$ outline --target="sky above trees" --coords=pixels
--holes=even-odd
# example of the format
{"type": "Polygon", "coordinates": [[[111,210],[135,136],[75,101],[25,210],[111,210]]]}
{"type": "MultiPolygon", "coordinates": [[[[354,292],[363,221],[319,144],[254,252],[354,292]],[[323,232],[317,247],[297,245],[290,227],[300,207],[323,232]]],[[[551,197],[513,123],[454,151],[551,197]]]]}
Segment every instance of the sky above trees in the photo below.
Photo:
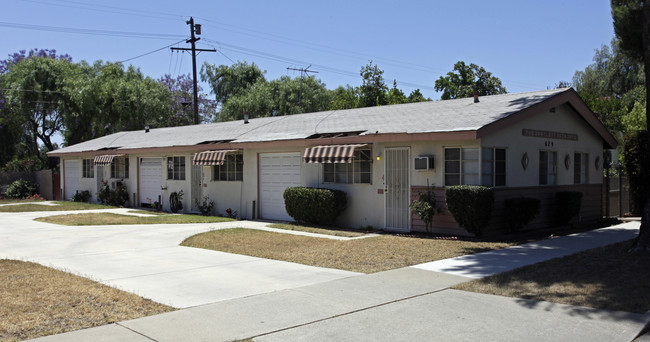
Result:
{"type": "Polygon", "coordinates": [[[68,54],[76,61],[124,61],[137,67],[146,75],[157,79],[166,74],[176,76],[191,72],[190,57],[187,53],[172,52],[165,46],[189,47],[184,41],[190,33],[185,21],[192,15],[203,30],[198,47],[218,49],[218,53],[200,53],[198,64],[230,65],[238,61],[253,62],[266,72],[267,80],[299,75],[286,67],[304,68],[310,65],[316,76],[331,90],[344,85],[360,86],[359,68],[371,60],[385,72],[383,76],[389,86],[396,80],[397,86],[407,94],[419,88],[425,97],[438,99],[441,94],[434,91],[434,82],[453,68],[457,60],[480,65],[500,78],[509,92],[533,91],[553,86],[562,80],[570,81],[574,72],[591,64],[594,51],[612,40],[613,32],[609,1],[498,1],[351,1],[306,2],[298,1],[241,1],[225,2],[207,1],[181,2],[168,0],[116,1],[100,3],[88,0],[63,1],[43,0],[7,1],[0,16],[0,31],[4,37],[0,49],[0,59],[20,50],[51,49],[68,54]],[[149,55],[131,59],[159,49],[149,55]]]}

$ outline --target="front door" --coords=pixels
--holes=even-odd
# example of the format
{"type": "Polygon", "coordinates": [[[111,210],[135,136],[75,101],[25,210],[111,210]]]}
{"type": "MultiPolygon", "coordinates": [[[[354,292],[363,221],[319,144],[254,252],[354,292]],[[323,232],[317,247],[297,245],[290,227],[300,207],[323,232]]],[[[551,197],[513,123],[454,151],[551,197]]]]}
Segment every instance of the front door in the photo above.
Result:
{"type": "Polygon", "coordinates": [[[198,211],[198,204],[201,200],[201,189],[202,181],[201,183],[202,173],[202,167],[204,166],[198,165],[192,165],[191,168],[191,211],[198,211]]]}
{"type": "Polygon", "coordinates": [[[409,148],[387,148],[384,153],[385,157],[385,196],[386,218],[386,229],[394,231],[410,231],[410,195],[409,148]]]}

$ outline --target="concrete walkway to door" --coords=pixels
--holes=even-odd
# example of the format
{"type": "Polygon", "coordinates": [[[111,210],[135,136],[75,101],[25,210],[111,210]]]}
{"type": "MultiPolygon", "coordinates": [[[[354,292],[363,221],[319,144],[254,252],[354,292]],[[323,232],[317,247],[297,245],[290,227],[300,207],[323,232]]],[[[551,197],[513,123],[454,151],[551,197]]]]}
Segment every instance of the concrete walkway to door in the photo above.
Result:
{"type": "MultiPolygon", "coordinates": [[[[239,227],[266,229],[267,222],[236,221],[222,223],[95,226],[63,226],[35,221],[33,218],[81,212],[76,211],[52,212],[43,212],[0,213],[0,258],[30,261],[84,276],[99,282],[178,308],[184,308],[198,305],[299,287],[357,275],[357,273],[252,257],[202,249],[178,246],[184,239],[195,234],[212,230],[239,227]]],[[[83,212],[119,212],[125,215],[125,209],[84,210],[83,212]]]]}

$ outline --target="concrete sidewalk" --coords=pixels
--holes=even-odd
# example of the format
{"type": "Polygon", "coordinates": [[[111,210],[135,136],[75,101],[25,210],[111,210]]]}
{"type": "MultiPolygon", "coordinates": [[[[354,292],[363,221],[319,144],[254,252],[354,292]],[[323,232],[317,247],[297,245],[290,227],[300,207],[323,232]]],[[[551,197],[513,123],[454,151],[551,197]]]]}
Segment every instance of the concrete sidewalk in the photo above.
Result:
{"type": "Polygon", "coordinates": [[[296,340],[339,341],[523,341],[631,341],[649,320],[650,316],[520,299],[478,294],[448,289],[450,286],[489,274],[573,253],[577,251],[632,238],[638,230],[638,223],[627,223],[615,227],[513,247],[498,254],[480,253],[469,259],[449,259],[437,266],[446,272],[432,271],[431,263],[368,275],[345,277],[325,282],[207,304],[168,313],[122,322],[116,324],[37,339],[43,341],[227,341],[252,337],[257,341],[292,341],[296,340]],[[464,276],[457,275],[463,264],[473,270],[464,276]]]}

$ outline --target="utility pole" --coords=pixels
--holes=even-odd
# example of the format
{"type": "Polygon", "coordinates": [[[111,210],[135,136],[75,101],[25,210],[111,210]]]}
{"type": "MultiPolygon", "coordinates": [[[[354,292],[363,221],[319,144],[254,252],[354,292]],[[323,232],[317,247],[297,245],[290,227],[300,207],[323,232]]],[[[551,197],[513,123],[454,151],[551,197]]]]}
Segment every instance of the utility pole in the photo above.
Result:
{"type": "Polygon", "coordinates": [[[316,71],[308,70],[311,66],[310,64],[308,67],[304,68],[297,68],[287,67],[287,70],[300,71],[300,81],[299,100],[299,106],[301,113],[302,111],[301,104],[302,86],[302,82],[303,74],[312,73],[319,73],[316,71]]]}
{"type": "Polygon", "coordinates": [[[198,93],[196,61],[196,51],[211,52],[216,52],[216,49],[196,49],[195,43],[201,38],[196,38],[195,34],[200,36],[201,32],[201,24],[196,24],[195,26],[193,17],[189,17],[191,18],[186,22],[189,26],[190,24],[191,38],[185,42],[187,43],[191,43],[191,48],[176,48],[172,47],[171,50],[191,51],[192,55],[193,79],[193,97],[194,119],[194,124],[199,124],[198,99],[198,93]]]}

